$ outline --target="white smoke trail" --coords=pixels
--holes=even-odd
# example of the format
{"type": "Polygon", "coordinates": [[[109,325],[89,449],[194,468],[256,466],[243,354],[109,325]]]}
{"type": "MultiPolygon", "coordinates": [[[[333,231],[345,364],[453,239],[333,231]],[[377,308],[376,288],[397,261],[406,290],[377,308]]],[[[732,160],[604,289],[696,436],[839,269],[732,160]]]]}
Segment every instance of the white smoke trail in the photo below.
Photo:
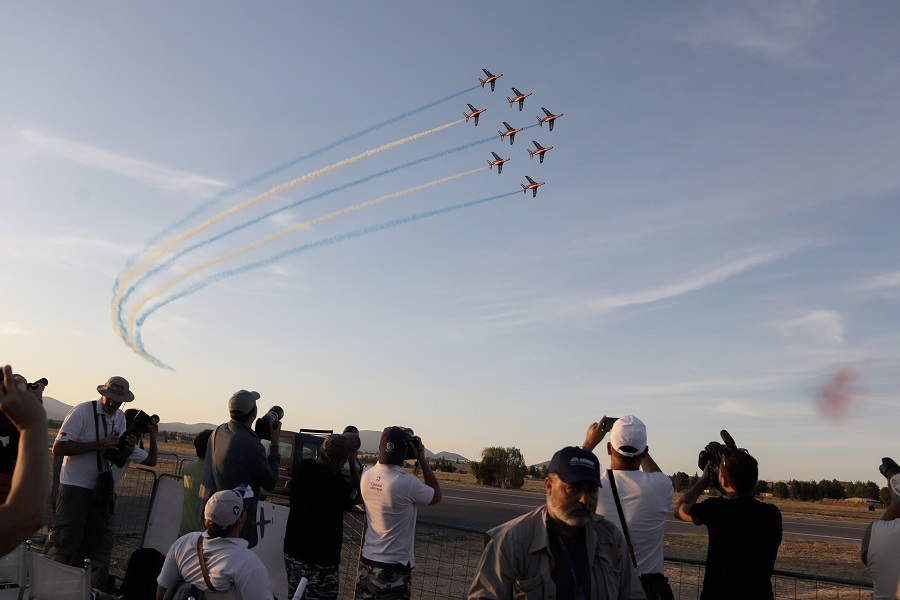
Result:
{"type": "Polygon", "coordinates": [[[133,290],[129,289],[134,279],[144,273],[167,254],[184,242],[212,226],[261,202],[274,197],[303,183],[383,152],[438,132],[463,122],[463,120],[458,120],[378,147],[322,168],[296,179],[284,183],[234,206],[212,217],[206,221],[150,250],[137,262],[125,271],[117,282],[111,307],[111,314],[114,330],[118,331],[128,345],[134,348],[133,341],[129,339],[127,329],[123,330],[120,318],[122,299],[128,289],[130,294],[133,290]]]}
{"type": "Polygon", "coordinates": [[[333,212],[328,214],[287,228],[244,246],[203,262],[161,284],[133,303],[127,314],[126,323],[128,335],[127,343],[135,350],[139,350],[133,342],[136,322],[137,313],[151,300],[163,294],[174,286],[204,269],[258,248],[290,234],[311,228],[328,221],[387,201],[482,171],[487,167],[477,169],[447,177],[416,186],[333,212]]]}

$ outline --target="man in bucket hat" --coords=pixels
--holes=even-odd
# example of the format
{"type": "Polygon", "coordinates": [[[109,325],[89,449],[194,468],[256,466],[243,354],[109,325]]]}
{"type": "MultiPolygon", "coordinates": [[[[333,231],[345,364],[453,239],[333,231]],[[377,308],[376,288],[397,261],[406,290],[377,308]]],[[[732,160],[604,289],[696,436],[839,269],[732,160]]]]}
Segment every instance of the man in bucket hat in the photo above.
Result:
{"type": "Polygon", "coordinates": [[[248,542],[240,537],[241,529],[248,517],[248,509],[252,507],[255,496],[249,485],[243,484],[235,489],[221,491],[212,495],[206,503],[204,511],[205,531],[189,533],[175,541],[168,551],[161,571],[158,577],[156,598],[170,598],[190,595],[194,597],[200,597],[199,592],[229,590],[233,584],[238,593],[237,597],[246,600],[273,600],[269,574],[259,557],[248,548],[248,542]],[[181,585],[190,588],[190,592],[180,589],[181,585]]]}
{"type": "Polygon", "coordinates": [[[600,478],[599,461],[593,453],[577,447],[566,447],[554,454],[545,483],[547,496],[545,505],[488,531],[484,551],[468,593],[468,599],[503,599],[515,597],[542,598],[606,598],[610,600],[637,600],[645,597],[631,563],[623,533],[607,519],[595,513],[600,478]]]}
{"type": "MultiPolygon", "coordinates": [[[[53,455],[64,457],[60,474],[60,485],[56,500],[56,524],[53,531],[54,560],[71,565],[83,564],[83,559],[96,555],[100,557],[109,555],[114,541],[115,521],[107,495],[102,499],[95,491],[104,477],[112,486],[109,453],[121,450],[123,456],[132,456],[136,439],[130,435],[123,438],[124,447],[120,448],[120,437],[126,432],[126,419],[120,405],[135,400],[128,381],[121,376],[113,376],[97,387],[101,399],[77,404],[66,416],[59,430],[52,449],[53,455]]],[[[102,568],[95,568],[92,577],[93,587],[105,587],[102,568]]]]}

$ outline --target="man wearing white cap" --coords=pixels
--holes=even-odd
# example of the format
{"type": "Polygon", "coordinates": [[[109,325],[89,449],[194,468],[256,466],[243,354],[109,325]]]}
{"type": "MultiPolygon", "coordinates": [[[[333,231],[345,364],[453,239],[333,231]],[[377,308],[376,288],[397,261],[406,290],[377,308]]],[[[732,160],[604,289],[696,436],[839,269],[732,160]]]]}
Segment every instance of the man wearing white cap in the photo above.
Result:
{"type": "Polygon", "coordinates": [[[156,600],[163,600],[172,597],[181,586],[191,587],[192,595],[197,596],[196,591],[226,591],[234,586],[243,600],[273,600],[269,574],[259,557],[248,548],[248,542],[240,537],[241,529],[248,517],[247,508],[252,504],[254,496],[248,485],[243,485],[236,489],[220,491],[212,495],[207,502],[204,511],[206,531],[202,532],[191,532],[175,541],[168,551],[157,582],[156,600]]]}
{"type": "MultiPolygon", "coordinates": [[[[664,573],[663,540],[665,519],[671,506],[674,489],[670,478],[664,474],[649,454],[646,428],[643,422],[633,415],[626,415],[618,419],[605,417],[589,426],[583,448],[592,451],[610,432],[610,440],[606,446],[611,469],[602,471],[601,478],[602,487],[599,494],[597,512],[622,529],[614,494],[618,494],[639,571],[643,575],[664,573]]],[[[659,585],[668,586],[665,582],[660,581],[659,585]]]]}
{"type": "MultiPolygon", "coordinates": [[[[872,596],[873,600],[892,599],[900,597],[900,472],[896,472],[888,479],[888,487],[891,497],[890,505],[880,519],[869,524],[865,531],[861,547],[861,557],[868,570],[873,582],[874,591],[872,596]]],[[[897,470],[897,464],[890,459],[883,459],[883,461],[893,467],[892,471],[897,470]]],[[[886,476],[890,474],[883,467],[882,471],[886,476]]]]}

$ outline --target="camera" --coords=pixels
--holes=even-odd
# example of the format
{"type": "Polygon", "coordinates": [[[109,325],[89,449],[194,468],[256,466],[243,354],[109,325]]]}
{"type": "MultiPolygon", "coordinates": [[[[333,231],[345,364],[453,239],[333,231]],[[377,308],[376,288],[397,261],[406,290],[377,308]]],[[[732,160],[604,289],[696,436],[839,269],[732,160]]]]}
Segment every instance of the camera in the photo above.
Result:
{"type": "Polygon", "coordinates": [[[139,409],[130,409],[126,411],[127,430],[119,436],[118,447],[114,450],[106,450],[106,457],[115,465],[119,467],[124,467],[131,453],[127,447],[127,442],[126,438],[130,435],[137,438],[149,432],[149,424],[158,424],[160,419],[158,415],[150,415],[139,409]]]}
{"type": "Polygon", "coordinates": [[[45,388],[49,383],[47,378],[41,378],[33,382],[27,384],[28,389],[33,391],[38,389],[39,385],[43,385],[45,388]]]}
{"type": "Polygon", "coordinates": [[[890,481],[895,475],[900,474],[900,466],[892,459],[888,457],[882,457],[882,463],[879,467],[879,470],[886,479],[890,481]]]}
{"type": "Polygon", "coordinates": [[[721,430],[720,434],[725,444],[712,441],[699,453],[698,460],[698,468],[705,469],[709,463],[709,473],[714,487],[724,493],[719,484],[719,475],[720,467],[724,453],[728,450],[736,450],[737,446],[731,435],[725,430],[721,430]]]}
{"type": "Polygon", "coordinates": [[[603,431],[607,432],[611,431],[614,424],[619,418],[617,417],[610,417],[606,416],[601,423],[601,427],[603,431]]]}
{"type": "Polygon", "coordinates": [[[280,422],[284,415],[283,409],[279,406],[273,406],[266,414],[259,418],[257,420],[255,424],[255,432],[260,439],[272,441],[270,437],[270,424],[277,422],[280,422]]]}
{"type": "Polygon", "coordinates": [[[406,452],[404,459],[407,460],[416,460],[419,449],[421,446],[422,442],[420,437],[415,435],[413,430],[410,428],[402,428],[407,437],[406,452]]]}

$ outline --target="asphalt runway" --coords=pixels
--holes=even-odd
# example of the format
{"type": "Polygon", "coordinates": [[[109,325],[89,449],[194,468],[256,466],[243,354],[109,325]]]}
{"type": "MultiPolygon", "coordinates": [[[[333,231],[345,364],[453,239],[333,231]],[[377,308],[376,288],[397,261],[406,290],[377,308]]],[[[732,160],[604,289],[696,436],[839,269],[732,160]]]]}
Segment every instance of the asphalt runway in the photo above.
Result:
{"type": "MultiPolygon", "coordinates": [[[[489,489],[480,487],[441,485],[443,500],[437,505],[420,508],[417,516],[420,521],[481,532],[503,523],[544,504],[546,498],[542,493],[512,490],[489,489]]],[[[784,537],[798,539],[860,545],[866,523],[860,523],[792,517],[784,517],[783,522],[784,537]]],[[[705,529],[676,519],[670,513],[666,523],[666,532],[678,532],[701,531],[705,529]]]]}

